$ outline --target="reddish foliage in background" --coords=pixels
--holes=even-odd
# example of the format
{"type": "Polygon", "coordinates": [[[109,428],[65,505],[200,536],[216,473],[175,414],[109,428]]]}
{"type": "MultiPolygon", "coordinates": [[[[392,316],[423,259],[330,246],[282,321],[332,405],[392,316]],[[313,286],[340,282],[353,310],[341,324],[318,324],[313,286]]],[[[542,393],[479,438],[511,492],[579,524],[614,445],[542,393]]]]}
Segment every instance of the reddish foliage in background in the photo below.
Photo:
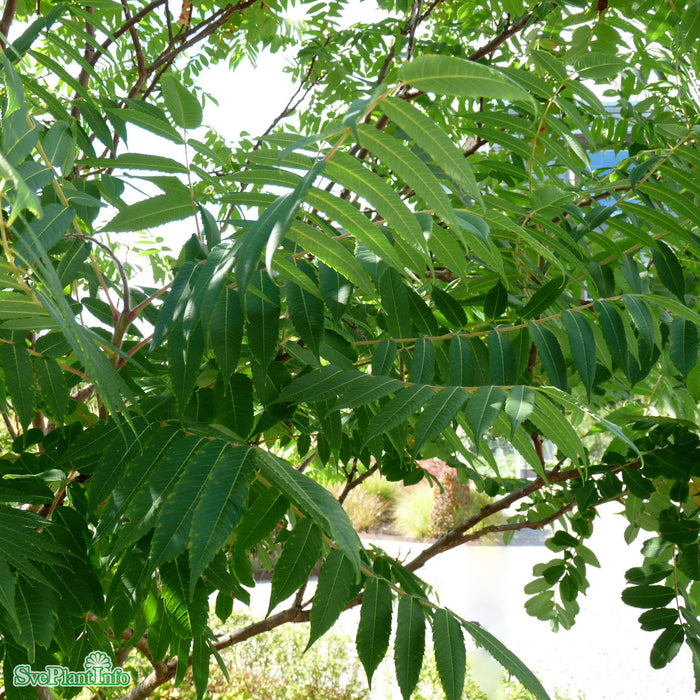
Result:
{"type": "Polygon", "coordinates": [[[418,464],[435,478],[441,484],[434,486],[434,497],[431,515],[431,527],[433,536],[439,537],[456,525],[458,512],[471,503],[470,483],[460,483],[456,470],[437,458],[419,461],[418,464]]]}

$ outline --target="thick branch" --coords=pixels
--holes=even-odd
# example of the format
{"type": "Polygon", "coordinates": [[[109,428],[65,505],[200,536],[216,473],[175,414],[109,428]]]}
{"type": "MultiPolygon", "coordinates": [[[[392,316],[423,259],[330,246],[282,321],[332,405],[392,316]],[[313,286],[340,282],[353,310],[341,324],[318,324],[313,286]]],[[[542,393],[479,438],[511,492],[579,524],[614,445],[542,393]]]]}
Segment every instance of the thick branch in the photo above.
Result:
{"type": "Polygon", "coordinates": [[[2,16],[0,19],[0,48],[5,49],[6,47],[6,40],[8,36],[9,30],[15,16],[17,4],[17,0],[7,0],[2,16]]]}
{"type": "MultiPolygon", "coordinates": [[[[218,639],[214,646],[219,651],[236,644],[290,622],[304,622],[309,620],[309,613],[295,606],[258,622],[253,623],[235,632],[224,635],[218,639]]],[[[143,700],[153,693],[158,687],[175,677],[177,670],[177,659],[167,663],[159,664],[157,668],[131,691],[120,698],[120,700],[143,700]]],[[[192,659],[191,655],[188,660],[188,668],[192,664],[192,659]]]]}

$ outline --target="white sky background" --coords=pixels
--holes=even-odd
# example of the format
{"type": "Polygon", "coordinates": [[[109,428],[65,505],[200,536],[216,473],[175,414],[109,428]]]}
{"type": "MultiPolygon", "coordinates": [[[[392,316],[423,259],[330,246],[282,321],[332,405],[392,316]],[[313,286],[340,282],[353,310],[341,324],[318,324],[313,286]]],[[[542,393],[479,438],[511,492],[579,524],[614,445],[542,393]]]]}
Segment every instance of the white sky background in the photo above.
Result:
{"type": "MultiPolygon", "coordinates": [[[[292,66],[297,47],[273,54],[268,50],[259,53],[255,66],[246,59],[233,70],[224,63],[205,69],[198,78],[198,83],[204,91],[216,99],[218,105],[208,99],[204,107],[203,124],[212,128],[221,135],[227,145],[232,147],[245,131],[253,138],[264,132],[285,107],[296,88],[291,75],[283,69],[292,66]]],[[[181,162],[185,161],[184,148],[129,124],[128,151],[166,156],[181,162]]],[[[162,239],[176,257],[181,247],[195,230],[194,220],[190,218],[155,228],[152,235],[131,234],[134,241],[157,237],[162,239]]],[[[359,22],[367,23],[385,18],[387,13],[379,9],[375,0],[350,0],[340,24],[343,29],[359,22]]],[[[135,202],[143,198],[145,192],[151,197],[160,192],[150,183],[134,178],[124,178],[126,183],[125,200],[135,202]]],[[[294,7],[284,16],[291,20],[301,20],[305,16],[300,7],[294,7]]],[[[147,265],[144,274],[137,277],[137,283],[150,285],[150,271],[147,265]]],[[[204,129],[190,132],[191,138],[199,138],[204,129]]],[[[135,254],[127,255],[130,261],[138,265],[135,254]]],[[[114,214],[111,212],[102,219],[106,222],[114,214]]],[[[118,234],[122,241],[127,234],[118,234]]]]}

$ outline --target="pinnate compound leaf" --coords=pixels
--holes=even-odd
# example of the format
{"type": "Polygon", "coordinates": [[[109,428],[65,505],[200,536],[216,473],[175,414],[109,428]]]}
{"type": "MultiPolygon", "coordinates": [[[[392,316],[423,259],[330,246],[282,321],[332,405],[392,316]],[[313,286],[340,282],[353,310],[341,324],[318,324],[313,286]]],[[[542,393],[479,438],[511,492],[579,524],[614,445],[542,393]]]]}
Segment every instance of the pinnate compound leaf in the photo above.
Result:
{"type": "Polygon", "coordinates": [[[425,650],[425,618],[422,601],[414,596],[403,595],[399,601],[397,617],[397,625],[394,655],[396,675],[397,680],[403,699],[408,700],[417,684],[425,650]]]}
{"type": "Polygon", "coordinates": [[[468,397],[468,393],[460,387],[453,386],[442,389],[432,396],[424,408],[416,423],[415,432],[415,445],[414,452],[417,453],[422,447],[441,433],[449,424],[456,415],[468,397]]]}
{"type": "Polygon", "coordinates": [[[455,617],[448,610],[440,609],[435,611],[432,625],[435,659],[438,672],[447,700],[460,700],[462,696],[466,670],[466,653],[462,627],[455,617]]]}
{"type": "Polygon", "coordinates": [[[268,614],[280,603],[292,595],[307,579],[318,560],[321,552],[322,538],[322,532],[309,518],[302,518],[293,529],[286,543],[283,551],[274,569],[272,578],[270,600],[268,610],[268,614]]]}
{"type": "Polygon", "coordinates": [[[190,583],[190,596],[199,577],[216,553],[227,541],[240,519],[244,509],[249,484],[255,465],[255,451],[251,446],[234,445],[214,464],[200,497],[193,516],[189,539],[190,583]]]}
{"type": "Polygon", "coordinates": [[[398,392],[390,401],[380,408],[379,412],[371,419],[365,434],[365,445],[374,437],[389,431],[401,424],[417,411],[434,393],[433,389],[424,385],[413,385],[405,388],[398,392]]]}
{"type": "Polygon", "coordinates": [[[475,98],[483,97],[504,100],[523,100],[532,101],[530,95],[508,76],[493,68],[476,62],[454,57],[432,55],[421,57],[403,65],[399,71],[399,78],[416,89],[443,95],[451,95],[475,98]]]}
{"type": "Polygon", "coordinates": [[[310,613],[310,634],[307,649],[323,634],[331,628],[340,615],[349,599],[355,580],[355,574],[352,563],[340,550],[333,549],[326,559],[319,572],[318,583],[314,598],[313,606],[310,613]]]}
{"type": "Polygon", "coordinates": [[[510,650],[488,631],[477,623],[460,619],[460,623],[467,633],[469,633],[476,643],[488,651],[495,660],[509,673],[517,678],[529,692],[533,694],[537,700],[552,700],[541,683],[528,667],[510,650]]]}

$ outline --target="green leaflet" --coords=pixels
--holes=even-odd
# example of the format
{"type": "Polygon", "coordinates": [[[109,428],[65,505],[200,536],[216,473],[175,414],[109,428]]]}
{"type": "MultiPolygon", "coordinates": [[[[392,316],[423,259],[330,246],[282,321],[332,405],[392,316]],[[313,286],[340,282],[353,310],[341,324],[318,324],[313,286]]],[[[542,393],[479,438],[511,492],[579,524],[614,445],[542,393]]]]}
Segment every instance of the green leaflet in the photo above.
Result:
{"type": "Polygon", "coordinates": [[[397,354],[397,344],[392,340],[383,339],[378,345],[377,349],[373,355],[371,369],[373,375],[377,375],[388,376],[392,370],[397,354]]]}
{"type": "Polygon", "coordinates": [[[111,232],[124,232],[139,231],[160,226],[167,223],[184,219],[195,214],[192,202],[183,198],[180,192],[167,192],[130,205],[122,210],[100,230],[111,232]]]}
{"type": "Polygon", "coordinates": [[[410,595],[403,595],[399,601],[397,616],[397,625],[394,654],[396,677],[403,699],[408,700],[416,686],[422,664],[425,647],[425,618],[422,600],[410,595]]]}
{"type": "Polygon", "coordinates": [[[679,318],[675,318],[672,323],[669,336],[670,346],[669,354],[672,362],[685,378],[696,363],[698,358],[698,329],[693,323],[685,319],[679,318]]]}
{"type": "MultiPolygon", "coordinates": [[[[398,176],[415,191],[416,195],[422,199],[435,213],[453,228],[458,226],[454,210],[441,184],[422,161],[399,140],[372,126],[363,124],[358,127],[360,143],[391,169],[398,176]]],[[[425,246],[424,240],[414,242],[415,247],[421,248],[425,246]]]]}
{"type": "Polygon", "coordinates": [[[448,610],[439,609],[434,612],[432,626],[434,650],[437,669],[447,700],[461,700],[464,684],[466,669],[466,653],[463,634],[460,623],[448,610]]]}
{"type": "Polygon", "coordinates": [[[563,314],[564,324],[568,335],[574,363],[580,375],[587,393],[588,400],[590,401],[596,367],[596,351],[595,338],[590,322],[583,312],[574,312],[568,311],[563,314]]]}
{"type": "MultiPolygon", "coordinates": [[[[320,290],[323,300],[330,312],[333,320],[338,321],[341,317],[350,300],[353,290],[353,284],[333,268],[323,263],[319,263],[319,272],[320,290]]],[[[373,296],[374,292],[368,279],[367,281],[370,286],[370,292],[373,296]]]]}
{"type": "Polygon", "coordinates": [[[0,342],[0,364],[4,372],[5,383],[15,411],[21,425],[26,428],[32,421],[34,416],[34,376],[31,362],[24,338],[25,334],[20,332],[13,332],[9,341],[0,342]]]}
{"type": "Polygon", "coordinates": [[[403,388],[403,383],[393,378],[368,375],[356,370],[347,370],[348,377],[337,401],[333,406],[334,410],[341,408],[354,408],[374,401],[388,394],[403,388]]]}
{"type": "Polygon", "coordinates": [[[477,453],[478,455],[481,438],[486,431],[493,425],[500,412],[503,408],[507,397],[505,390],[495,386],[482,386],[476,390],[469,400],[466,410],[467,422],[474,432],[474,439],[477,453]]]}
{"type": "Polygon", "coordinates": [[[403,271],[404,266],[396,251],[387,238],[369,218],[345,201],[327,192],[312,187],[307,194],[307,200],[310,205],[325,213],[343,228],[351,232],[355,239],[375,254],[385,263],[400,272],[403,271]]]}
{"type": "Polygon", "coordinates": [[[237,528],[235,543],[235,547],[245,551],[256,544],[265,536],[275,529],[276,525],[283,519],[289,504],[287,500],[277,489],[272,488],[266,490],[247,506],[237,528]]]}
{"type": "Polygon", "coordinates": [[[356,649],[364,668],[370,685],[374,672],[385,656],[388,649],[391,633],[392,611],[392,595],[391,590],[386,582],[379,578],[372,577],[367,582],[363,596],[360,618],[356,638],[356,649]]]}
{"type": "Polygon", "coordinates": [[[201,361],[204,353],[204,335],[201,324],[197,323],[187,334],[182,322],[177,322],[168,336],[168,368],[175,396],[179,410],[183,413],[189,402],[199,374],[201,361]]]}
{"type": "Polygon", "coordinates": [[[150,347],[151,351],[158,346],[170,331],[173,326],[181,317],[188,302],[196,281],[197,276],[201,271],[201,267],[193,261],[187,261],[182,266],[175,277],[165,301],[159,310],[150,347]]]}
{"type": "Polygon", "coordinates": [[[537,289],[521,312],[521,316],[526,319],[531,319],[537,317],[554,303],[562,294],[566,286],[566,279],[562,276],[557,276],[546,283],[541,287],[537,289]]]}
{"type": "Polygon", "coordinates": [[[230,377],[237,367],[243,335],[244,319],[239,291],[223,286],[220,291],[211,313],[203,316],[202,321],[209,345],[212,349],[217,362],[224,378],[230,377]]]}
{"type": "Polygon", "coordinates": [[[268,614],[280,603],[292,595],[307,579],[319,558],[321,552],[322,538],[322,533],[312,520],[303,518],[295,526],[288,538],[281,556],[277,563],[273,572],[268,614]]]}
{"type": "Polygon", "coordinates": [[[405,421],[419,409],[434,393],[433,389],[427,386],[415,385],[406,387],[397,393],[395,397],[381,407],[371,420],[366,430],[364,445],[368,444],[372,438],[390,431],[405,421]]]}
{"type": "MultiPolygon", "coordinates": [[[[314,227],[294,220],[287,235],[288,238],[319,259],[319,273],[321,281],[321,290],[324,300],[329,300],[329,294],[324,293],[324,279],[329,280],[326,273],[325,279],[323,270],[333,270],[337,278],[343,281],[340,288],[348,287],[351,291],[353,284],[369,295],[374,297],[374,288],[369,278],[350,251],[345,247],[341,241],[336,241],[330,236],[314,227]]],[[[344,292],[338,299],[344,298],[349,299],[344,292]]]]}
{"type": "Polygon", "coordinates": [[[228,380],[224,380],[221,384],[217,383],[213,396],[215,416],[216,421],[231,429],[234,433],[244,439],[248,437],[253,429],[254,424],[253,387],[251,380],[247,375],[240,373],[234,373],[228,380]]]}
{"type": "Polygon", "coordinates": [[[370,375],[358,370],[343,370],[329,365],[297,379],[282,391],[277,400],[278,402],[301,401],[322,401],[340,396],[335,408],[358,406],[377,399],[387,394],[402,388],[403,384],[398,380],[387,377],[370,375]]]}
{"type": "Polygon", "coordinates": [[[528,386],[519,385],[512,388],[509,392],[504,407],[505,412],[511,420],[512,429],[511,438],[512,439],[519,425],[523,423],[530,415],[535,406],[536,396],[535,390],[528,386]]]}
{"type": "Polygon", "coordinates": [[[249,350],[264,370],[276,355],[279,333],[280,305],[279,289],[273,280],[263,271],[258,271],[251,281],[247,289],[244,300],[245,309],[247,320],[246,328],[249,350]]]}
{"type": "Polygon", "coordinates": [[[104,158],[88,158],[81,162],[92,167],[104,167],[127,170],[143,170],[152,171],[160,173],[187,173],[186,167],[178,161],[168,157],[137,153],[122,153],[116,159],[104,158]]]}
{"type": "Polygon", "coordinates": [[[197,700],[201,700],[208,691],[208,685],[210,661],[210,651],[206,637],[202,635],[194,636],[192,651],[192,672],[197,696],[197,700]]]}
{"type": "MultiPolygon", "coordinates": [[[[149,487],[152,474],[158,468],[159,463],[182,436],[178,429],[169,427],[150,433],[142,451],[137,456],[127,452],[125,461],[118,461],[119,480],[115,483],[110,479],[102,485],[96,477],[94,486],[95,490],[90,492],[93,498],[102,498],[108,485],[112,485],[113,490],[107,496],[107,504],[95,532],[95,538],[100,539],[114,530],[130,506],[138,493],[149,487]]],[[[99,469],[96,473],[97,477],[101,476],[99,469]]]]}
{"type": "Polygon", "coordinates": [[[643,297],[625,294],[623,297],[623,302],[636,327],[640,334],[646,341],[650,347],[661,346],[661,337],[658,323],[654,321],[648,306],[644,300],[643,297]]]}
{"type": "Polygon", "coordinates": [[[406,241],[412,248],[423,253],[427,259],[427,252],[425,240],[420,226],[414,214],[390,186],[382,179],[351,156],[340,151],[336,151],[327,163],[326,172],[327,176],[340,183],[357,193],[375,206],[379,214],[384,218],[394,234],[406,241]]]}
{"type": "Polygon", "coordinates": [[[24,227],[15,244],[15,254],[23,265],[31,265],[55,245],[64,235],[75,217],[75,210],[56,204],[48,204],[44,209],[43,216],[39,219],[34,219],[24,227]]]}
{"type": "Polygon", "coordinates": [[[460,387],[453,386],[442,389],[432,396],[425,406],[416,423],[415,430],[415,439],[414,454],[418,454],[421,448],[440,434],[451,422],[468,398],[468,393],[460,387]]]}
{"type": "Polygon", "coordinates": [[[579,411],[589,416],[595,421],[601,423],[605,428],[629,447],[641,457],[639,449],[624,433],[618,425],[594,412],[587,406],[575,400],[571,395],[553,387],[538,387],[537,391],[547,395],[563,407],[573,410],[579,411]]]}
{"type": "Polygon", "coordinates": [[[578,435],[569,421],[560,411],[545,395],[544,387],[534,407],[529,419],[536,427],[540,434],[552,441],[575,466],[582,462],[587,467],[588,460],[587,453],[578,435]]]}
{"type": "Polygon", "coordinates": [[[242,515],[247,495],[248,485],[252,477],[255,464],[255,450],[249,446],[234,446],[224,454],[223,458],[216,461],[209,475],[194,513],[189,539],[189,547],[190,577],[189,588],[191,596],[202,572],[211,561],[216,553],[228,540],[242,515]]]}
{"type": "Polygon", "coordinates": [[[505,100],[525,100],[534,104],[532,97],[507,75],[489,66],[459,58],[442,56],[424,56],[403,65],[399,70],[399,78],[416,89],[443,95],[454,95],[475,98],[484,97],[505,100]]]}
{"type": "Polygon", "coordinates": [[[432,156],[435,163],[454,179],[473,197],[478,201],[482,198],[472,169],[464,155],[452,142],[446,133],[424,114],[406,101],[392,97],[388,97],[381,103],[381,107],[390,119],[401,127],[417,145],[432,156]]]}
{"type": "Polygon", "coordinates": [[[461,330],[466,326],[468,322],[466,314],[462,306],[450,294],[435,286],[431,287],[431,297],[436,307],[452,327],[461,330]]]}
{"type": "Polygon", "coordinates": [[[168,616],[168,621],[171,629],[176,636],[184,640],[188,640],[195,636],[203,634],[206,628],[208,612],[208,601],[205,584],[199,579],[193,595],[188,588],[190,574],[185,555],[167,563],[163,563],[160,567],[160,576],[164,609],[168,616]]]}
{"type": "Polygon", "coordinates": [[[487,292],[484,304],[484,312],[487,318],[495,319],[503,314],[507,306],[508,298],[507,290],[499,279],[495,286],[487,292]]]}
{"type": "Polygon", "coordinates": [[[454,385],[463,386],[481,386],[489,383],[490,368],[488,351],[480,339],[475,337],[453,336],[450,343],[449,355],[450,361],[449,383],[454,385]]]}
{"type": "Polygon", "coordinates": [[[601,324],[606,344],[613,358],[620,368],[628,375],[629,371],[629,358],[627,340],[624,324],[619,311],[612,303],[603,301],[596,301],[593,308],[600,314],[601,324]]]}
{"type": "Polygon", "coordinates": [[[559,343],[555,335],[541,324],[537,324],[531,321],[528,326],[533,340],[536,346],[545,369],[553,385],[565,391],[568,391],[568,379],[565,360],[559,343]]]}
{"type": "Polygon", "coordinates": [[[140,483],[140,487],[129,497],[124,509],[125,522],[118,532],[113,546],[115,552],[119,552],[140,538],[151,529],[163,503],[187,466],[190,459],[198,450],[204,439],[196,436],[187,436],[177,441],[147,475],[140,483]]]}
{"type": "MultiPolygon", "coordinates": [[[[322,341],[325,325],[323,301],[288,280],[286,284],[288,310],[291,321],[302,340],[317,357],[320,352],[320,345],[322,341]]],[[[301,260],[295,262],[296,267],[311,280],[313,284],[317,284],[313,268],[307,263],[301,260]]]]}
{"type": "Polygon", "coordinates": [[[316,178],[326,165],[324,160],[316,162],[310,171],[300,180],[291,193],[280,196],[264,211],[260,217],[238,240],[236,251],[236,273],[239,290],[245,291],[258,266],[258,259],[264,247],[266,250],[265,263],[268,275],[272,274],[272,262],[274,254],[290,228],[307,193],[312,186],[316,178]]]}
{"type": "Polygon", "coordinates": [[[204,493],[211,488],[209,484],[211,478],[220,472],[219,464],[233,459],[231,445],[219,440],[213,440],[205,445],[192,456],[185,468],[183,475],[165,499],[156,523],[151,545],[150,565],[153,569],[164,562],[169,561],[188,548],[193,530],[202,525],[194,518],[204,493]]]}
{"type": "Polygon", "coordinates": [[[510,340],[510,334],[494,330],[489,333],[488,339],[488,343],[490,359],[490,382],[495,385],[508,385],[513,384],[517,381],[515,360],[510,340]]]}
{"type": "Polygon", "coordinates": [[[477,623],[464,620],[460,618],[460,624],[467,631],[477,644],[486,649],[503,668],[518,679],[523,685],[530,692],[539,700],[551,700],[545,689],[537,678],[523,663],[518,657],[483,627],[477,623]]]}
{"type": "Polygon", "coordinates": [[[48,648],[52,638],[55,618],[52,613],[55,605],[54,596],[51,588],[44,584],[21,576],[15,589],[15,598],[14,602],[17,619],[19,623],[18,632],[18,640],[27,651],[29,663],[33,663],[35,658],[36,645],[48,648]]]}
{"type": "Polygon", "coordinates": [[[202,108],[197,98],[186,89],[170,71],[163,76],[160,82],[165,106],[174,122],[183,129],[191,129],[199,127],[202,121],[202,108]]]}
{"type": "Polygon", "coordinates": [[[431,340],[425,338],[421,338],[416,341],[413,354],[413,361],[409,373],[408,381],[412,383],[425,384],[429,384],[432,380],[435,367],[435,351],[431,340]]]}
{"type": "Polygon", "coordinates": [[[659,278],[666,288],[674,294],[679,299],[681,303],[685,303],[685,282],[682,269],[677,257],[671,248],[662,241],[656,241],[656,247],[652,251],[652,258],[659,278]]]}
{"type": "Polygon", "coordinates": [[[411,338],[412,333],[411,313],[408,293],[403,280],[399,274],[393,269],[388,269],[382,275],[379,282],[379,289],[383,311],[386,313],[388,330],[393,339],[411,338]]]}
{"type": "MultiPolygon", "coordinates": [[[[130,108],[117,110],[109,107],[105,109],[105,113],[111,118],[116,117],[178,144],[184,143],[182,137],[178,132],[169,122],[163,111],[153,105],[145,104],[139,100],[125,99],[124,103],[130,108]]],[[[107,146],[112,147],[111,138],[108,137],[107,146]]],[[[101,131],[103,137],[108,135],[101,131]]]]}
{"type": "Polygon", "coordinates": [[[338,545],[352,563],[357,577],[360,572],[360,552],[362,545],[343,508],[330,493],[314,480],[298,471],[286,462],[264,450],[258,450],[258,462],[264,477],[275,485],[290,502],[315,521],[338,545]]]}
{"type": "Polygon", "coordinates": [[[685,638],[684,628],[680,625],[672,625],[664,630],[657,639],[652,648],[650,655],[650,664],[652,668],[657,669],[665,667],[669,662],[673,660],[678,653],[682,645],[685,638]]]}
{"type": "Polygon", "coordinates": [[[318,582],[310,615],[310,632],[306,650],[323,634],[331,628],[340,615],[348,601],[355,583],[355,577],[353,565],[340,550],[332,549],[319,571],[318,582]]]}

